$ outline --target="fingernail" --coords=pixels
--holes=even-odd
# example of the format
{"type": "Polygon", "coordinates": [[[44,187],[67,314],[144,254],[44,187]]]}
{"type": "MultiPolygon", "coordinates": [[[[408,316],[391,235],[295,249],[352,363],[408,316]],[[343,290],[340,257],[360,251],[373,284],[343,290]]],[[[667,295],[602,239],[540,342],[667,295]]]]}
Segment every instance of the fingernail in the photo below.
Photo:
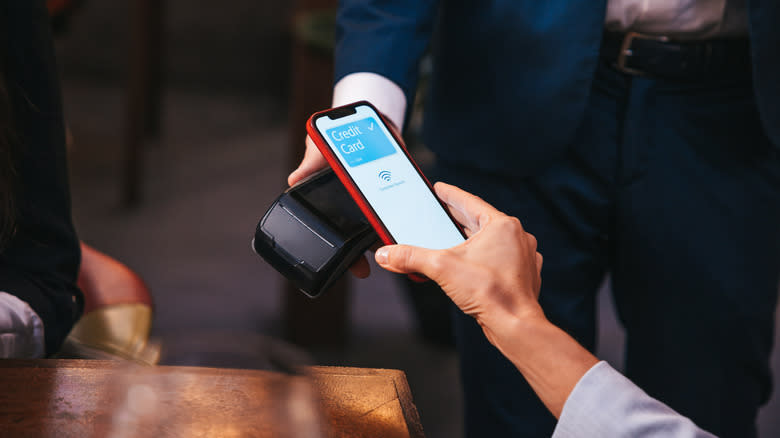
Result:
{"type": "Polygon", "coordinates": [[[375,259],[377,263],[382,264],[386,264],[388,260],[388,256],[389,250],[387,247],[382,247],[378,249],[377,250],[375,254],[375,259]]]}

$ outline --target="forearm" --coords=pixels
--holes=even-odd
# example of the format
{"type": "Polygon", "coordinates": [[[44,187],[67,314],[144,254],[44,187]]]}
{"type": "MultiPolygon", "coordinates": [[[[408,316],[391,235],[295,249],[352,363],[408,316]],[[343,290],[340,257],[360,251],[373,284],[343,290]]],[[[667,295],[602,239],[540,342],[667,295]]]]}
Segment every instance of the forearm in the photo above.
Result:
{"type": "Polygon", "coordinates": [[[540,399],[556,418],[560,417],[564,405],[569,395],[585,373],[597,363],[598,359],[562,330],[545,319],[529,320],[515,319],[504,330],[508,332],[504,337],[496,337],[495,345],[517,368],[521,372],[540,399]]]}
{"type": "Polygon", "coordinates": [[[559,421],[553,437],[560,438],[587,436],[602,436],[714,438],[711,434],[699,428],[689,419],[649,396],[629,380],[590,353],[562,330],[545,319],[533,322],[525,321],[517,322],[515,337],[517,341],[499,348],[513,363],[526,379],[540,399],[559,421]]]}

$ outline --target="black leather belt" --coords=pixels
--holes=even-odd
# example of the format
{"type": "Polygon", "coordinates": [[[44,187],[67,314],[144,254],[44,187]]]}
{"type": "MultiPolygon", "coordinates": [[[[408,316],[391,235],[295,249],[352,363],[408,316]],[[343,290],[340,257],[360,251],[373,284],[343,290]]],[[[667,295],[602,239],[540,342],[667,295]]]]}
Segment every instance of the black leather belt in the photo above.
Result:
{"type": "Polygon", "coordinates": [[[678,41],[667,37],[642,34],[634,32],[616,34],[607,31],[604,35],[601,48],[600,56],[612,64],[615,69],[627,74],[681,80],[692,80],[712,78],[723,78],[749,74],[751,67],[749,38],[717,39],[698,41],[678,41]]]}

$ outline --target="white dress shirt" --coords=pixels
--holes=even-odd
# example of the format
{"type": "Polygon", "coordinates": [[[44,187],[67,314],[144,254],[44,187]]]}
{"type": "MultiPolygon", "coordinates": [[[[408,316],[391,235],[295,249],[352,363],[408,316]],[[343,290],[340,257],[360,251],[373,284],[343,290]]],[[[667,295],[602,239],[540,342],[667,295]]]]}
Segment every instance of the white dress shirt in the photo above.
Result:
{"type": "Polygon", "coordinates": [[[721,36],[747,35],[748,27],[746,0],[608,0],[605,22],[605,28],[612,31],[631,31],[682,38],[700,39],[721,36]]]}
{"type": "Polygon", "coordinates": [[[24,301],[15,296],[5,292],[0,292],[0,358],[42,358],[45,354],[44,329],[42,321],[35,311],[24,301]]]}

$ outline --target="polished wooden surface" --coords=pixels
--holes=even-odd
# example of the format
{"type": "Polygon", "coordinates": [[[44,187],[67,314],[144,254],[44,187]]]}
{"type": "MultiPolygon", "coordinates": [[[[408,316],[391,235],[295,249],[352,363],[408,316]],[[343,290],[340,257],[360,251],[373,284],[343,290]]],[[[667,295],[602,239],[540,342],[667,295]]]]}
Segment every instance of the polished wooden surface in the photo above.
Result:
{"type": "Polygon", "coordinates": [[[187,367],[142,367],[113,361],[51,360],[0,360],[0,434],[4,437],[139,437],[156,436],[212,437],[423,437],[423,431],[403,372],[394,370],[322,367],[306,368],[306,376],[293,376],[267,371],[187,367]]]}

